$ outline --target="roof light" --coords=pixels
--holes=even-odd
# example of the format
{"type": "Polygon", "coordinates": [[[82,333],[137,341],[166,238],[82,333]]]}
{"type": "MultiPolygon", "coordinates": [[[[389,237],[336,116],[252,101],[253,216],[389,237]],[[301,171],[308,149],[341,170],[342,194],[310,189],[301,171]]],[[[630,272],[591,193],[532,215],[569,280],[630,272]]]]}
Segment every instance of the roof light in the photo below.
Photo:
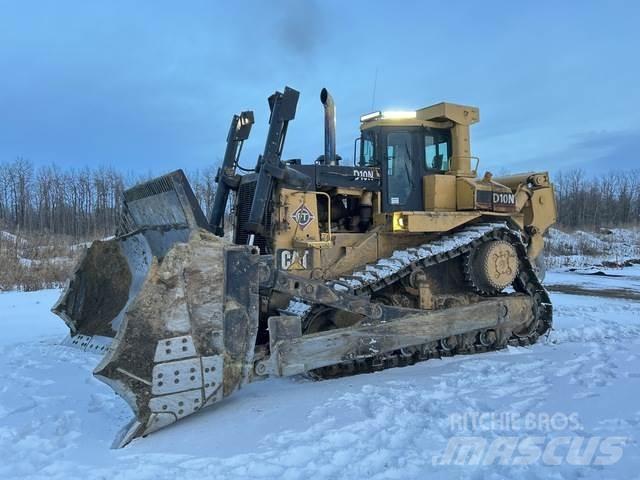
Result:
{"type": "Polygon", "coordinates": [[[361,116],[360,119],[361,122],[364,122],[372,120],[378,118],[382,116],[382,112],[378,111],[370,113],[361,116]]]}
{"type": "Polygon", "coordinates": [[[416,118],[416,111],[386,111],[381,114],[384,119],[409,119],[416,118]]]}
{"type": "Polygon", "coordinates": [[[412,119],[416,118],[416,111],[378,111],[367,114],[360,117],[360,121],[363,122],[380,119],[388,119],[392,120],[405,119],[412,119]]]}

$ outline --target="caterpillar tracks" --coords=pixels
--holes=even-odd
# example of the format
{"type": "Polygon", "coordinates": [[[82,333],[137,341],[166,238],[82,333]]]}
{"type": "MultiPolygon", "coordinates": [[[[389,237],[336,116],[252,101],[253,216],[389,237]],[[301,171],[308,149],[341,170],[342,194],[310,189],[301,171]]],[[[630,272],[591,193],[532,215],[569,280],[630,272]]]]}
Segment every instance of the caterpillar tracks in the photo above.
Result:
{"type": "MultiPolygon", "coordinates": [[[[525,346],[533,344],[552,328],[552,311],[549,296],[536,275],[518,231],[512,230],[504,223],[484,223],[464,228],[453,234],[445,236],[436,241],[419,247],[396,251],[390,258],[385,258],[341,278],[326,283],[332,288],[341,291],[347,291],[356,296],[370,296],[375,303],[377,294],[399,284],[414,273],[460,259],[462,263],[465,282],[471,289],[478,291],[471,278],[472,254],[482,246],[499,240],[515,246],[519,265],[518,273],[513,283],[514,294],[496,294],[500,297],[524,294],[532,299],[532,319],[518,330],[498,331],[492,328],[472,331],[432,342],[339,363],[310,371],[312,378],[326,379],[410,365],[433,358],[439,358],[462,354],[481,353],[510,346],[525,346]]],[[[322,315],[327,315],[331,309],[311,305],[294,300],[283,314],[299,316],[304,330],[309,331],[312,321],[322,315]]],[[[480,291],[481,295],[488,296],[487,292],[480,291]]]]}

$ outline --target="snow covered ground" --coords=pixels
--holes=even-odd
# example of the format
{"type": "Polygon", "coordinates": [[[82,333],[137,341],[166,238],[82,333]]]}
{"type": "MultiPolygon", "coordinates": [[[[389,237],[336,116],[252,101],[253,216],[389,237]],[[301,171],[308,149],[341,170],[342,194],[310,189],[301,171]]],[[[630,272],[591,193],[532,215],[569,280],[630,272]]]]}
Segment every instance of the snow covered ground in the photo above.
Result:
{"type": "Polygon", "coordinates": [[[545,241],[546,260],[547,268],[554,269],[565,267],[583,268],[602,263],[621,264],[629,260],[640,260],[640,228],[623,228],[603,229],[598,232],[590,232],[578,230],[570,233],[564,232],[556,228],[550,228],[547,234],[545,241]]]}
{"type": "Polygon", "coordinates": [[[580,272],[548,273],[547,284],[580,286],[580,294],[554,293],[555,329],[547,341],[533,346],[474,356],[429,361],[416,366],[318,383],[301,378],[272,379],[252,384],[216,406],[119,450],[110,449],[111,440],[131,416],[126,404],[90,374],[99,358],[58,344],[67,332],[62,322],[48,311],[59,292],[0,293],[0,478],[164,479],[189,478],[332,478],[454,478],[487,479],[640,478],[640,300],[613,297],[608,292],[621,289],[640,295],[640,266],[615,272],[625,276],[585,275],[580,272]],[[485,454],[480,461],[446,462],[452,438],[478,438],[491,446],[502,445],[502,456],[485,454]],[[554,444],[554,453],[517,466],[505,450],[530,438],[538,438],[543,449],[554,444]],[[584,439],[580,454],[588,450],[588,440],[598,447],[585,466],[568,454],[566,440],[584,439]],[[614,465],[597,465],[596,454],[607,454],[603,439],[610,439],[609,450],[623,454],[614,465]]]}

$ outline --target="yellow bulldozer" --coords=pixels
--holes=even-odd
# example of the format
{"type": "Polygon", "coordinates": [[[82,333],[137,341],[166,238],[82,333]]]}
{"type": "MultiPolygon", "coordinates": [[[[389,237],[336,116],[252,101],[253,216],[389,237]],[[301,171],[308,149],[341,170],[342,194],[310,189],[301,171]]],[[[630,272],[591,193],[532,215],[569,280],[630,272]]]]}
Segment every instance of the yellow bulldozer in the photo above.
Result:
{"type": "Polygon", "coordinates": [[[470,152],[470,126],[480,120],[478,108],[444,102],[414,111],[379,111],[362,116],[351,166],[336,154],[334,101],[326,88],[321,91],[325,129],[324,153],[311,164],[281,158],[288,125],[295,117],[299,92],[289,87],[269,97],[270,115],[266,145],[252,170],[239,165],[242,146],[249,136],[254,117],[250,110],[233,116],[210,217],[204,215],[181,169],[125,191],[122,216],[114,239],[93,242],[53,310],[69,325],[71,345],[105,355],[93,373],[113,388],[132,408],[136,417],[115,442],[119,447],[220,401],[246,383],[271,376],[307,375],[321,379],[398,367],[433,358],[490,351],[506,347],[531,345],[550,330],[553,321],[550,299],[540,280],[543,235],[557,217],[553,189],[546,172],[494,177],[489,173],[477,178],[478,159],[470,152]]]}

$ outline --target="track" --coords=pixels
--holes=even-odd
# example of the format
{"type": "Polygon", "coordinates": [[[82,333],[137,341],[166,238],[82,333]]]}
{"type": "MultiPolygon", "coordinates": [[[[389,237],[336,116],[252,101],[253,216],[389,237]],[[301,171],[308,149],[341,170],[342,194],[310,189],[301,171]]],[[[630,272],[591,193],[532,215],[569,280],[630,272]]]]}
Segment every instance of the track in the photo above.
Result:
{"type": "MultiPolygon", "coordinates": [[[[430,243],[416,247],[395,251],[391,257],[384,258],[353,273],[327,282],[332,288],[353,294],[370,296],[396,283],[417,269],[432,267],[470,253],[482,243],[494,240],[504,240],[514,245],[520,262],[520,270],[513,285],[515,292],[526,294],[533,298],[533,319],[525,331],[504,333],[493,340],[488,336],[496,333],[479,331],[459,336],[459,344],[451,346],[442,341],[346,362],[312,371],[313,376],[319,378],[331,378],[404,366],[433,358],[440,358],[457,354],[471,354],[500,349],[508,345],[523,346],[533,344],[552,327],[552,310],[549,296],[539,280],[529,259],[519,231],[509,228],[506,223],[483,223],[464,228],[430,243]]],[[[300,316],[304,326],[306,318],[312,311],[312,306],[293,300],[285,313],[300,316]]]]}

